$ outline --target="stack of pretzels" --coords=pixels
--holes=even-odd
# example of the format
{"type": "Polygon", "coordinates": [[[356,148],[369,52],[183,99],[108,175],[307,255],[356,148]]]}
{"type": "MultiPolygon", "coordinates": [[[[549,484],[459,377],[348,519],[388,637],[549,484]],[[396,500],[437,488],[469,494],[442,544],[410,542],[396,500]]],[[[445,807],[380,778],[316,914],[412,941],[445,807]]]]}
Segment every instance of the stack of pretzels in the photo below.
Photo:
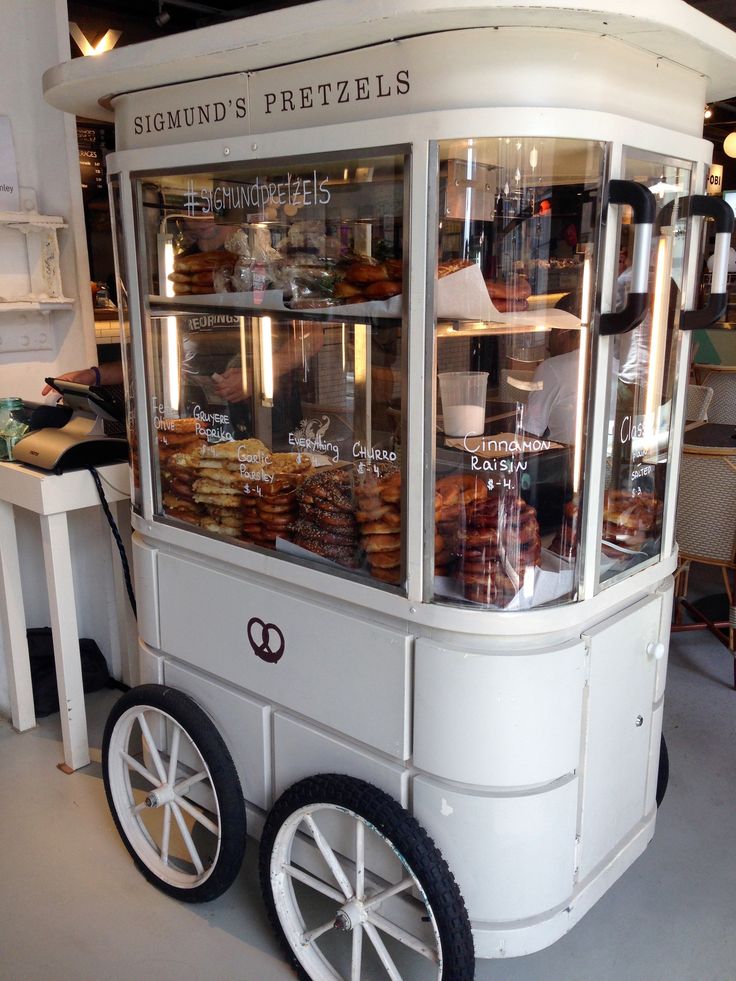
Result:
{"type": "Polygon", "coordinates": [[[372,576],[380,581],[395,585],[401,582],[401,474],[396,466],[389,464],[369,468],[356,488],[357,505],[355,514],[358,525],[361,545],[372,576]]]}
{"type": "Polygon", "coordinates": [[[466,512],[465,527],[458,531],[456,550],[458,557],[457,577],[462,582],[466,599],[486,605],[506,606],[515,596],[528,568],[538,566],[541,560],[541,541],[535,509],[526,504],[523,499],[498,496],[489,496],[470,505],[466,512]]]}
{"type": "Polygon", "coordinates": [[[298,545],[349,568],[357,568],[359,564],[358,531],[354,513],[354,474],[352,468],[331,468],[320,471],[305,479],[297,491],[298,519],[289,526],[291,540],[298,545]]]}
{"type": "Polygon", "coordinates": [[[168,276],[172,283],[175,295],[207,294],[215,293],[214,278],[217,270],[223,270],[228,279],[232,274],[237,256],[226,250],[196,253],[185,255],[178,255],[174,257],[174,271],[168,276]]]}
{"type": "Polygon", "coordinates": [[[514,275],[508,280],[486,280],[486,287],[493,304],[499,312],[524,311],[528,309],[528,298],[531,293],[531,286],[526,276],[514,275]]]}
{"type": "Polygon", "coordinates": [[[636,551],[656,533],[657,529],[661,526],[662,502],[652,493],[637,494],[632,490],[623,490],[611,489],[606,492],[604,503],[602,537],[605,542],[636,551]]]}
{"type": "Polygon", "coordinates": [[[452,474],[438,478],[435,487],[435,553],[434,557],[435,575],[446,576],[451,574],[454,563],[458,530],[462,526],[468,507],[476,501],[486,499],[488,492],[484,480],[472,474],[452,474]]]}
{"type": "Polygon", "coordinates": [[[157,431],[157,438],[163,511],[166,515],[197,526],[205,509],[194,500],[193,484],[197,473],[192,466],[181,464],[182,457],[186,459],[189,451],[195,451],[203,444],[203,440],[196,432],[196,420],[192,418],[160,419],[160,427],[157,431]]]}

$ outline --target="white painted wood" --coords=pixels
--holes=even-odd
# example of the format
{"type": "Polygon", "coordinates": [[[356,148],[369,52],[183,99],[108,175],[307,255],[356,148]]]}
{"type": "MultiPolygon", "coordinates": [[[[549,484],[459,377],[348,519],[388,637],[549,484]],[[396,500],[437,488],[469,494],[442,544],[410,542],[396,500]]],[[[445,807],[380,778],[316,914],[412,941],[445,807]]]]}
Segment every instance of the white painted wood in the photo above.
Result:
{"type": "Polygon", "coordinates": [[[137,533],[133,538],[131,550],[133,571],[137,594],[141,596],[141,602],[137,604],[137,627],[139,639],[153,648],[161,648],[159,624],[158,576],[157,564],[158,549],[145,542],[137,533]]]}
{"type": "MultiPolygon", "coordinates": [[[[112,673],[127,685],[133,684],[136,675],[137,629],[134,614],[128,598],[121,558],[117,543],[111,529],[109,535],[111,565],[113,574],[114,590],[108,597],[111,649],[111,657],[118,670],[112,673]]],[[[130,538],[130,503],[126,498],[111,505],[111,510],[125,547],[134,591],[135,587],[134,571],[131,559],[130,538]]]]}
{"type": "Polygon", "coordinates": [[[180,664],[167,659],[164,663],[164,683],[191,696],[210,717],[226,743],[237,769],[244,795],[249,801],[261,808],[268,808],[272,805],[271,780],[271,709],[264,704],[201,675],[180,664]]]}
{"type": "MultiPolygon", "coordinates": [[[[93,118],[110,119],[109,98],[115,94],[243,71],[253,72],[274,65],[287,65],[339,52],[426,34],[476,28],[543,28],[550,44],[553,31],[585,34],[585,39],[604,36],[632,49],[637,48],[660,59],[663,64],[686,66],[693,76],[707,79],[707,100],[731,97],[736,86],[735,50],[732,32],[678,0],[658,0],[644,5],[636,0],[600,0],[582,4],[553,0],[466,0],[462,3],[442,2],[426,3],[421,0],[379,0],[368,5],[346,0],[328,0],[289,11],[276,11],[147,44],[120,48],[97,58],[78,59],[48,70],[44,76],[45,98],[60,109],[93,118]]],[[[625,73],[619,70],[619,81],[625,85],[625,73]]]]}
{"type": "Polygon", "coordinates": [[[417,767],[448,779],[499,788],[520,787],[548,783],[575,772],[579,765],[583,689],[585,682],[585,648],[581,642],[554,650],[503,655],[449,648],[420,637],[415,648],[414,721],[414,762],[417,767]]]}
{"type": "Polygon", "coordinates": [[[64,749],[64,762],[72,770],[86,766],[90,760],[87,740],[86,719],[73,578],[66,513],[41,514],[41,527],[49,602],[64,749]]]}
{"type": "Polygon", "coordinates": [[[289,787],[299,780],[319,773],[339,773],[365,780],[383,790],[404,806],[408,806],[409,771],[400,765],[378,757],[364,749],[304,721],[293,718],[282,712],[275,712],[274,717],[274,800],[289,787]]]}
{"type": "Polygon", "coordinates": [[[571,898],[547,916],[523,921],[508,921],[490,924],[476,921],[472,926],[476,958],[517,957],[529,954],[549,946],[573,928],[591,908],[645,850],[653,835],[655,818],[653,813],[641,826],[623,848],[612,856],[596,875],[576,889],[571,898]]]}
{"type": "Polygon", "coordinates": [[[455,876],[466,903],[472,921],[512,921],[541,916],[566,900],[572,894],[578,785],[574,778],[540,792],[523,795],[473,794],[421,775],[413,781],[413,813],[437,844],[455,876]]]}
{"type": "Polygon", "coordinates": [[[581,846],[579,878],[584,879],[629,835],[645,815],[647,778],[653,720],[656,667],[657,662],[647,653],[647,645],[659,641],[662,597],[655,595],[635,604],[628,612],[610,618],[586,633],[585,639],[590,651],[589,694],[580,824],[581,846]]]}
{"type": "Polygon", "coordinates": [[[0,499],[0,584],[0,618],[8,679],[13,726],[20,732],[34,727],[36,723],[31,678],[22,591],[15,521],[12,505],[0,499]]]}
{"type": "Polygon", "coordinates": [[[660,755],[661,737],[663,724],[664,706],[661,702],[653,712],[650,739],[644,811],[647,815],[656,811],[656,794],[660,755]]]}
{"type": "Polygon", "coordinates": [[[164,659],[162,655],[156,651],[153,651],[142,642],[139,646],[137,671],[138,675],[137,684],[163,684],[164,678],[164,659]]]}
{"type": "Polygon", "coordinates": [[[158,559],[162,649],[195,666],[204,664],[209,672],[263,698],[295,710],[401,760],[409,756],[410,638],[399,630],[389,630],[364,619],[336,610],[327,597],[307,600],[237,576],[210,569],[203,577],[201,564],[161,553],[158,559]],[[256,643],[261,643],[263,623],[271,625],[269,636],[272,648],[277,644],[276,626],[284,637],[283,653],[278,663],[268,663],[255,655],[249,641],[249,623],[257,618],[250,631],[256,643]]]}
{"type": "MultiPolygon", "coordinates": [[[[2,524],[2,596],[0,600],[8,609],[3,639],[8,673],[10,704],[18,706],[18,717],[24,729],[34,725],[33,707],[21,583],[13,507],[39,514],[60,704],[65,764],[72,770],[89,763],[84,699],[79,652],[76,602],[67,514],[85,508],[100,507],[95,485],[87,471],[71,471],[59,476],[11,463],[1,463],[0,468],[0,512],[2,524]]],[[[108,500],[113,508],[128,497],[128,469],[126,464],[111,464],[98,468],[108,500]]],[[[118,591],[117,600],[109,608],[112,612],[123,609],[128,597],[118,591]]],[[[122,504],[117,516],[126,521],[127,509],[122,504]]],[[[119,623],[115,614],[113,624],[119,623]]]]}
{"type": "Polygon", "coordinates": [[[668,659],[670,632],[672,620],[672,613],[674,598],[674,581],[670,578],[658,591],[662,598],[659,637],[658,643],[664,644],[665,655],[656,662],[656,676],[654,696],[655,705],[661,703],[664,697],[668,665],[668,659]]]}

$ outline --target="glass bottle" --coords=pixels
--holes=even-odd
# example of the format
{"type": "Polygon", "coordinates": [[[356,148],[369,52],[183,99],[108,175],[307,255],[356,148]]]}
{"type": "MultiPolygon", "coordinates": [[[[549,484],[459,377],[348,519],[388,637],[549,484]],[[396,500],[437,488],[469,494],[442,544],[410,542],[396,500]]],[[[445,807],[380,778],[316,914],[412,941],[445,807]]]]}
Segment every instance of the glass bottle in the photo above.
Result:
{"type": "Polygon", "coordinates": [[[24,407],[23,400],[19,397],[0,398],[0,459],[12,461],[14,457],[13,451],[16,444],[29,430],[30,411],[24,407]]]}

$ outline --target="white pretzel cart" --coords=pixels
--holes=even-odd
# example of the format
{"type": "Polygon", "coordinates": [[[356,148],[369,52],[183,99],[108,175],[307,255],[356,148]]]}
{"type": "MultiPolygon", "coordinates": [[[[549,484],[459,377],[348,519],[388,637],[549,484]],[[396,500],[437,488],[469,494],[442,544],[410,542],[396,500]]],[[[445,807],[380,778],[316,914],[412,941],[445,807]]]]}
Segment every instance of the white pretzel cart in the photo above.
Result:
{"type": "Polygon", "coordinates": [[[45,75],[46,99],[63,110],[115,121],[117,151],[108,159],[128,375],[141,681],[113,709],[104,741],[104,783],[121,838],[146,878],[180,900],[203,901],[221,894],[238,874],[247,832],[261,839],[261,876],[269,916],[301,978],[472,978],[475,957],[516,956],[546,947],[567,932],[647,847],[667,773],[661,730],[676,547],[674,521],[691,330],[722,317],[732,212],[703,193],[711,147],[701,139],[703,104],[736,91],[736,45],[732,34],[679,1],[564,3],[321,1],[64,64],[45,75]],[[706,218],[715,221],[716,253],[711,294],[702,297],[699,281],[706,218]]]}

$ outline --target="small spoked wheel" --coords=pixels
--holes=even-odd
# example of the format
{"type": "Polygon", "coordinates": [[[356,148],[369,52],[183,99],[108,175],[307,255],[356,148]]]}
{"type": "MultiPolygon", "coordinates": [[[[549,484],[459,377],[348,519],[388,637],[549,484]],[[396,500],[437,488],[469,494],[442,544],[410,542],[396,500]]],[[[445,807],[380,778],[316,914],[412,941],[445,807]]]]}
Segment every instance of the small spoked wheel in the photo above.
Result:
{"type": "Polygon", "coordinates": [[[261,883],[269,916],[299,978],[317,981],[418,978],[451,981],[470,981],[474,976],[474,950],[469,920],[459,889],[439,850],[415,818],[384,792],[362,780],[331,774],[308,778],[294,785],[277,801],[267,821],[261,842],[260,865],[261,883]]]}
{"type": "Polygon", "coordinates": [[[115,705],[106,723],[102,752],[103,775],[107,798],[117,830],[142,875],[164,892],[186,902],[204,902],[218,897],[231,885],[242,864],[246,835],[245,807],[236,770],[227,748],[211,721],[193,700],[179,691],[159,685],[144,685],[127,692],[115,705]]]}

